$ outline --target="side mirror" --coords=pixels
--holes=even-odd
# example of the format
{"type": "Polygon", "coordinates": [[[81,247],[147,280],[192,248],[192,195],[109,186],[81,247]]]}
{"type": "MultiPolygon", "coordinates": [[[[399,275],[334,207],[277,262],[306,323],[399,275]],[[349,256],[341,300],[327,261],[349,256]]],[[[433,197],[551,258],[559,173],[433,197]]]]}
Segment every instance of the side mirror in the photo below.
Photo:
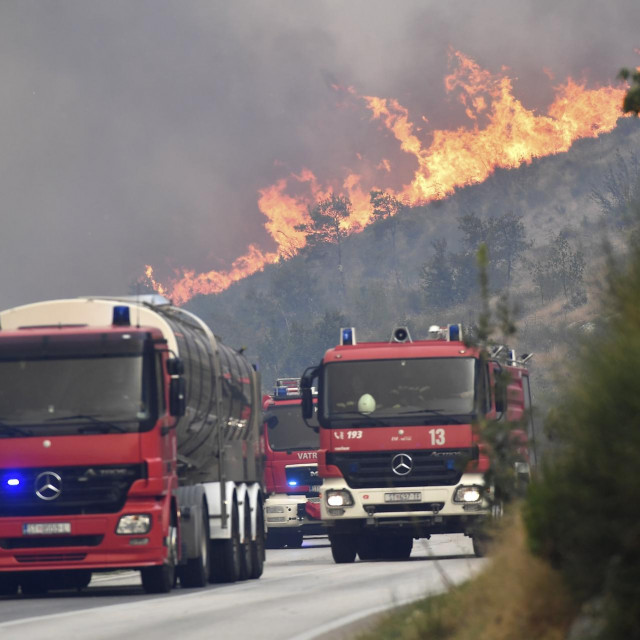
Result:
{"type": "Polygon", "coordinates": [[[310,420],[313,416],[313,400],[311,388],[301,388],[302,410],[302,415],[305,420],[310,420]]]}
{"type": "Polygon", "coordinates": [[[169,358],[166,363],[167,372],[169,376],[178,376],[184,374],[184,363],[182,359],[177,357],[169,358]]]}
{"type": "Polygon", "coordinates": [[[170,380],[169,399],[169,411],[172,416],[179,417],[184,416],[186,411],[186,384],[183,377],[175,377],[170,380]]]}

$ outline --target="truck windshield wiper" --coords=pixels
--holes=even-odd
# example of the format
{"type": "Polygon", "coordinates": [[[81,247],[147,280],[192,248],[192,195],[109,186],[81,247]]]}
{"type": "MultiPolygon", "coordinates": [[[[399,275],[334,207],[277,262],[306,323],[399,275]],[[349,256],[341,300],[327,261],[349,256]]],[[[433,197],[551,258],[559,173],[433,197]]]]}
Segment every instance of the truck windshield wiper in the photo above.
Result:
{"type": "Polygon", "coordinates": [[[0,436],[8,436],[25,437],[29,437],[33,435],[33,434],[22,429],[18,427],[4,423],[5,422],[0,422],[0,436]]]}
{"type": "Polygon", "coordinates": [[[120,426],[114,423],[100,419],[93,415],[89,414],[76,414],[68,416],[61,416],[47,419],[45,422],[60,422],[78,420],[87,420],[93,423],[89,426],[79,428],[78,431],[82,433],[91,430],[100,430],[104,432],[115,431],[123,433],[127,433],[127,430],[120,426]]]}

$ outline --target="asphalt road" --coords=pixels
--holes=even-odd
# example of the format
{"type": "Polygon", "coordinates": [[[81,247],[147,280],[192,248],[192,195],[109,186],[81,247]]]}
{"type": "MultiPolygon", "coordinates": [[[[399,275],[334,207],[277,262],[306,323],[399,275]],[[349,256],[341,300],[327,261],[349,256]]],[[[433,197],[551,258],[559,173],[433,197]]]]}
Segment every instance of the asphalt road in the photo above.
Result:
{"type": "Polygon", "coordinates": [[[482,567],[484,561],[473,557],[470,540],[461,536],[435,536],[429,541],[416,541],[410,561],[392,561],[357,562],[350,565],[334,565],[326,537],[307,540],[301,549],[269,550],[262,579],[194,590],[178,588],[169,594],[151,596],[143,593],[138,573],[98,574],[84,592],[55,592],[45,596],[0,597],[0,639],[5,640],[120,640],[124,638],[190,640],[214,638],[240,640],[308,640],[319,637],[340,637],[339,628],[395,605],[446,589],[447,585],[463,581],[482,567]]]}

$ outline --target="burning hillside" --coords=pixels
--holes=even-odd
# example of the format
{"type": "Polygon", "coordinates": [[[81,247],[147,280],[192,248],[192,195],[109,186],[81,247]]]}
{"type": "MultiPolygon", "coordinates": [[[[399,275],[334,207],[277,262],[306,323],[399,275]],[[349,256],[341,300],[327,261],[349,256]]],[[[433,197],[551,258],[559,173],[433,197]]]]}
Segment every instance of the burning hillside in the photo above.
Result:
{"type": "MultiPolygon", "coordinates": [[[[469,121],[456,129],[434,129],[426,131],[411,120],[407,109],[394,99],[362,95],[351,87],[345,89],[333,86],[342,98],[369,112],[371,122],[393,136],[403,152],[413,157],[417,167],[411,179],[399,188],[385,190],[407,205],[417,205],[448,196],[458,188],[486,180],[497,168],[514,168],[538,158],[567,151],[574,141],[611,131],[619,118],[624,89],[611,87],[588,89],[585,84],[569,78],[562,84],[555,87],[555,98],[544,115],[527,108],[513,95],[512,80],[504,68],[500,74],[492,74],[461,53],[452,51],[450,56],[451,72],[444,80],[447,92],[462,104],[469,121]]],[[[347,170],[324,181],[305,168],[259,191],[258,207],[266,218],[265,226],[276,245],[276,251],[266,251],[252,244],[244,255],[236,259],[229,270],[200,273],[185,270],[165,284],[155,281],[152,266],[146,268],[145,282],[178,304],[183,304],[195,295],[217,293],[281,258],[289,258],[306,245],[306,235],[296,227],[309,222],[308,207],[334,193],[342,193],[350,198],[353,211],[343,222],[345,230],[356,233],[373,220],[369,192],[377,187],[376,178],[396,171],[386,157],[361,158],[370,167],[366,173],[347,170]]]]}

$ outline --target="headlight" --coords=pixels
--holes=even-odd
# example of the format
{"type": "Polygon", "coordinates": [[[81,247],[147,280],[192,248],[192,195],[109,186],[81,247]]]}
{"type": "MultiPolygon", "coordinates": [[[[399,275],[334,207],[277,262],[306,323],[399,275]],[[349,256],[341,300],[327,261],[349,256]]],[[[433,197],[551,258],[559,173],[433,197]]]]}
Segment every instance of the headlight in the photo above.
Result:
{"type": "Polygon", "coordinates": [[[283,506],[266,506],[265,508],[265,512],[268,513],[284,513],[285,509],[283,506]]]}
{"type": "Polygon", "coordinates": [[[128,514],[130,515],[125,515],[120,518],[116,531],[117,535],[130,535],[145,534],[149,532],[151,528],[151,515],[147,514],[128,514]]]}
{"type": "Polygon", "coordinates": [[[481,501],[484,488],[477,485],[472,485],[470,486],[461,486],[457,488],[454,494],[453,502],[471,503],[481,501]]]}
{"type": "Polygon", "coordinates": [[[352,506],[354,503],[353,498],[349,491],[345,490],[328,490],[326,493],[326,501],[328,506],[333,507],[337,507],[352,506]]]}

